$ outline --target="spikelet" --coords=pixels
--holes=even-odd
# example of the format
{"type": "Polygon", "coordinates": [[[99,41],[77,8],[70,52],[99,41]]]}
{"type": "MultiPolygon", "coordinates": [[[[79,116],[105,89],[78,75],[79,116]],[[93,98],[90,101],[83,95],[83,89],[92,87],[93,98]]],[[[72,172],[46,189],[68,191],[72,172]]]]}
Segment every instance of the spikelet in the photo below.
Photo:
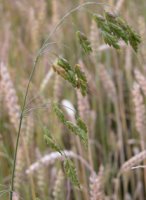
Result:
{"type": "Polygon", "coordinates": [[[105,198],[104,192],[103,189],[103,183],[104,169],[102,165],[99,170],[99,171],[98,175],[94,174],[93,173],[90,177],[90,200],[104,200],[105,198]]]}
{"type": "Polygon", "coordinates": [[[137,165],[141,162],[145,160],[146,158],[146,150],[145,150],[141,152],[131,158],[122,165],[120,171],[121,173],[131,170],[132,168],[133,167],[137,165]]]}
{"type": "Polygon", "coordinates": [[[61,200],[63,198],[62,195],[63,188],[64,182],[64,176],[62,170],[59,170],[58,174],[57,174],[55,183],[53,191],[53,194],[54,200],[61,200]]]}
{"type": "Polygon", "coordinates": [[[116,101],[116,89],[113,81],[107,71],[105,67],[103,66],[105,65],[100,64],[99,67],[98,71],[99,75],[99,77],[103,86],[103,89],[104,87],[106,93],[111,101],[114,102],[116,101]]]}
{"type": "Polygon", "coordinates": [[[144,102],[143,97],[140,91],[140,87],[138,83],[135,82],[133,86],[132,94],[133,98],[134,107],[135,111],[135,125],[137,130],[140,135],[141,145],[142,150],[146,149],[145,148],[145,138],[146,122],[146,114],[144,102]]]}
{"type": "Polygon", "coordinates": [[[16,131],[18,130],[18,125],[20,118],[20,107],[18,103],[18,98],[15,91],[14,86],[9,73],[7,68],[5,64],[1,62],[0,65],[0,71],[1,83],[4,96],[5,101],[4,102],[8,110],[9,115],[11,123],[12,123],[16,131]]]}
{"type": "Polygon", "coordinates": [[[81,69],[85,74],[85,75],[87,78],[87,82],[89,90],[89,92],[94,93],[96,95],[97,94],[97,90],[93,75],[92,76],[91,72],[89,72],[87,68],[85,66],[82,60],[79,60],[79,62],[81,69]]]}
{"type": "Polygon", "coordinates": [[[146,79],[144,75],[137,69],[135,69],[134,74],[135,72],[136,79],[142,90],[145,96],[146,96],[146,79]]]}

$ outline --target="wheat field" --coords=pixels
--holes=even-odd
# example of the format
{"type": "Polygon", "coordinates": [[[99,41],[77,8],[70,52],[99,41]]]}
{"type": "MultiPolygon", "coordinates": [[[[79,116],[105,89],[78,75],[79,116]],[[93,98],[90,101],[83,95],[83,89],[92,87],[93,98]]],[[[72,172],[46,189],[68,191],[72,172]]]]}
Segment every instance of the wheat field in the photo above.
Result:
{"type": "Polygon", "coordinates": [[[146,200],[146,194],[146,0],[109,0],[105,1],[67,0],[0,0],[0,7],[0,200],[146,200]]]}

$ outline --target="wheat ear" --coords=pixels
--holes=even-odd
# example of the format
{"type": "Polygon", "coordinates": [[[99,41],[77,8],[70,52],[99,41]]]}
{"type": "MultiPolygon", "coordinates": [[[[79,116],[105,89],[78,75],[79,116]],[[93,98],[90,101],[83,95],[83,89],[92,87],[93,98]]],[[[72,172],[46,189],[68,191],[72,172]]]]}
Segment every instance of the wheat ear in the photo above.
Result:
{"type": "Polygon", "coordinates": [[[145,96],[146,96],[146,79],[144,75],[137,69],[134,70],[136,71],[134,71],[136,79],[142,90],[145,96]]]}
{"type": "Polygon", "coordinates": [[[124,163],[121,167],[120,172],[123,173],[130,170],[135,166],[138,165],[138,164],[146,159],[146,150],[143,151],[134,156],[124,163]]]}
{"type": "Polygon", "coordinates": [[[140,86],[139,84],[135,82],[133,85],[133,88],[132,93],[134,106],[135,114],[135,125],[137,130],[140,135],[141,147],[143,151],[145,148],[145,138],[146,122],[146,112],[145,108],[144,101],[143,97],[140,91],[140,86]]]}
{"type": "Polygon", "coordinates": [[[99,171],[98,175],[94,174],[93,173],[90,177],[90,200],[104,200],[105,198],[105,197],[103,189],[104,172],[104,170],[103,165],[102,167],[101,165],[99,171]]]}

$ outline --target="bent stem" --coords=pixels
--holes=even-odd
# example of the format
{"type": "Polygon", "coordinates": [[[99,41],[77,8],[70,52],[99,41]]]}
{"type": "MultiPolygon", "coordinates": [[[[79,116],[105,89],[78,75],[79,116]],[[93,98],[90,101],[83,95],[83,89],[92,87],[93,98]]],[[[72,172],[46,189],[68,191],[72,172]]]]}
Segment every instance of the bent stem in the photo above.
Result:
{"type": "Polygon", "coordinates": [[[40,54],[38,53],[34,61],[33,67],[31,72],[30,76],[26,90],[24,99],[22,109],[20,116],[19,126],[17,135],[16,142],[14,157],[13,166],[12,173],[11,182],[10,191],[10,195],[9,200],[12,200],[13,198],[14,183],[14,179],[15,173],[16,163],[18,148],[19,141],[21,130],[23,118],[23,114],[25,109],[26,102],[29,89],[32,78],[35,71],[36,65],[38,61],[40,54]]]}
{"type": "Polygon", "coordinates": [[[83,7],[90,6],[90,5],[105,6],[112,7],[108,4],[100,2],[96,2],[92,1],[90,2],[86,2],[79,5],[75,7],[65,14],[61,19],[56,25],[52,31],[50,33],[44,42],[41,49],[39,50],[42,51],[46,48],[46,45],[48,45],[48,42],[50,38],[57,30],[68,16],[69,16],[83,7]]]}

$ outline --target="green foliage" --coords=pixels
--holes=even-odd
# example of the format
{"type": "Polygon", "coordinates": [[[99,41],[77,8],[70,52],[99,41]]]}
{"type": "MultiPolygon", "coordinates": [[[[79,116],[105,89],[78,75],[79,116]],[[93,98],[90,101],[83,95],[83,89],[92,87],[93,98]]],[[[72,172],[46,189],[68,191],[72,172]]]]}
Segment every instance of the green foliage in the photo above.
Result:
{"type": "Polygon", "coordinates": [[[51,148],[56,151],[60,153],[62,155],[61,149],[54,139],[51,135],[48,129],[45,127],[44,130],[44,138],[47,143],[50,147],[51,148]]]}
{"type": "Polygon", "coordinates": [[[71,83],[74,88],[78,87],[78,82],[75,75],[74,71],[70,71],[72,70],[68,71],[66,78],[66,80],[67,80],[71,83]]]}
{"type": "Polygon", "coordinates": [[[85,146],[86,148],[88,145],[88,135],[87,128],[84,122],[79,118],[77,118],[77,125],[73,123],[70,121],[68,121],[66,120],[64,115],[62,111],[56,103],[54,103],[53,106],[53,108],[59,120],[72,132],[76,135],[79,136],[79,137],[81,141],[85,146]]]}
{"type": "Polygon", "coordinates": [[[92,52],[92,49],[90,41],[88,39],[85,34],[79,31],[77,31],[76,34],[78,38],[80,44],[85,54],[90,54],[88,53],[92,52]]]}
{"type": "Polygon", "coordinates": [[[121,48],[120,47],[118,43],[121,38],[127,45],[129,42],[133,49],[137,52],[138,48],[139,43],[140,45],[141,40],[140,36],[121,18],[108,12],[105,12],[105,18],[99,15],[94,14],[94,19],[101,30],[102,35],[105,42],[106,43],[111,46],[112,46],[117,49],[121,48]]]}
{"type": "Polygon", "coordinates": [[[78,82],[78,86],[81,90],[82,95],[85,96],[87,92],[87,80],[84,72],[82,72],[79,64],[76,64],[75,67],[75,71],[77,78],[78,82]]]}
{"type": "Polygon", "coordinates": [[[54,103],[53,105],[53,109],[57,116],[60,121],[64,124],[65,124],[65,120],[66,122],[65,117],[62,111],[57,104],[58,103],[54,103]]]}
{"type": "Polygon", "coordinates": [[[85,96],[87,92],[87,80],[85,74],[81,71],[80,66],[79,64],[75,65],[75,67],[74,68],[70,66],[69,62],[65,59],[63,58],[59,58],[53,65],[53,67],[54,71],[58,73],[60,76],[66,80],[71,83],[74,88],[79,88],[83,96],[85,96]]]}
{"type": "MultiPolygon", "coordinates": [[[[45,126],[44,131],[44,138],[48,145],[54,150],[58,152],[63,156],[64,156],[64,167],[66,176],[69,178],[74,186],[80,187],[79,180],[78,180],[75,167],[73,163],[70,159],[67,158],[65,154],[62,154],[62,150],[61,149],[54,139],[51,135],[48,129],[45,126]]],[[[62,115],[58,115],[59,117],[62,115]]]]}
{"type": "Polygon", "coordinates": [[[66,159],[64,162],[64,168],[66,176],[69,177],[73,185],[78,186],[76,187],[80,188],[80,186],[76,171],[76,169],[73,163],[70,159],[66,159]]]}
{"type": "Polygon", "coordinates": [[[112,46],[117,49],[120,49],[120,47],[118,43],[118,39],[111,34],[107,32],[103,31],[101,31],[103,38],[104,38],[104,42],[110,46],[112,46]]]}
{"type": "Polygon", "coordinates": [[[76,125],[69,121],[65,121],[67,122],[65,123],[68,129],[70,130],[78,136],[79,136],[79,137],[81,141],[85,146],[86,148],[88,145],[88,141],[87,132],[83,130],[85,129],[80,128],[78,125],[76,125]]]}
{"type": "Polygon", "coordinates": [[[137,53],[138,48],[138,44],[141,42],[141,38],[140,37],[135,31],[131,30],[131,28],[129,28],[129,40],[130,44],[137,53]]]}
{"type": "Polygon", "coordinates": [[[88,132],[87,127],[86,125],[80,117],[78,117],[77,120],[77,125],[83,130],[87,133],[88,132]]]}
{"type": "Polygon", "coordinates": [[[72,69],[68,61],[65,59],[61,57],[59,57],[59,59],[57,61],[57,65],[58,65],[63,68],[67,73],[69,71],[67,70],[72,70],[72,69]]]}

